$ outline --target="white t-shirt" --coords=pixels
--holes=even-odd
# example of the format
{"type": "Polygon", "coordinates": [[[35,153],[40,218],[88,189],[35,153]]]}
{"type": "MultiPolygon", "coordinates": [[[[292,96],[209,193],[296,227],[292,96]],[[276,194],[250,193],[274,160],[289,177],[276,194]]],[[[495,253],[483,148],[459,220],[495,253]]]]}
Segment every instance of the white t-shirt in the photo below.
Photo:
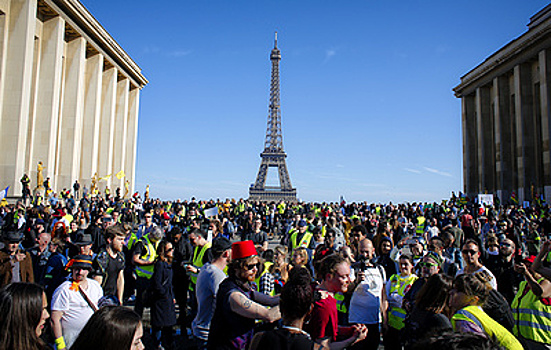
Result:
{"type": "MultiPolygon", "coordinates": [[[[72,281],[64,281],[55,291],[52,298],[52,311],[62,311],[61,324],[62,332],[67,348],[71,347],[80,332],[94,312],[79,291],[75,291],[68,289],[72,286],[72,281]]],[[[97,306],[99,299],[104,295],[100,284],[93,279],[87,279],[88,287],[84,292],[92,302],[97,306]]]]}
{"type": "MultiPolygon", "coordinates": [[[[484,266],[481,267],[481,268],[476,271],[473,272],[473,274],[481,271],[485,271],[490,275],[491,279],[489,282],[491,285],[493,289],[497,290],[497,281],[495,277],[491,271],[484,266]]],[[[456,277],[460,275],[465,273],[464,270],[465,269],[461,269],[456,273],[456,277]]]]}
{"type": "Polygon", "coordinates": [[[378,266],[373,267],[368,267],[364,272],[365,278],[355,289],[350,302],[349,313],[349,323],[373,324],[377,324],[382,322],[380,306],[382,295],[382,293],[386,278],[383,267],[378,266]]]}

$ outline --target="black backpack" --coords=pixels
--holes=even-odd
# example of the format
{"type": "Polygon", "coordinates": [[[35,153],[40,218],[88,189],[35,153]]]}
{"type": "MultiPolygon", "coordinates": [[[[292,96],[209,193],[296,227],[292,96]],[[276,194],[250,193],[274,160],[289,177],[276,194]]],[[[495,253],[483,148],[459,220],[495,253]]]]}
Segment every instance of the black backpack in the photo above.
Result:
{"type": "Polygon", "coordinates": [[[492,289],[485,304],[482,307],[484,311],[493,319],[500,324],[505,327],[508,331],[512,332],[514,325],[514,320],[511,308],[504,296],[501,293],[494,289],[492,289]]]}

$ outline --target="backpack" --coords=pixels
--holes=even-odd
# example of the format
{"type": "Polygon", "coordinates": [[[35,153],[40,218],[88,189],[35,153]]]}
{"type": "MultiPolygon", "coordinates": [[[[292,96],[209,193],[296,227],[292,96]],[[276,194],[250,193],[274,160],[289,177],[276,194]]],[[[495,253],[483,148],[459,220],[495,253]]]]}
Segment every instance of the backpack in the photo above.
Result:
{"type": "Polygon", "coordinates": [[[484,312],[485,312],[493,319],[500,324],[505,327],[508,331],[513,332],[513,328],[515,323],[513,316],[512,311],[506,299],[501,293],[494,289],[492,289],[485,303],[482,307],[484,312]]]}

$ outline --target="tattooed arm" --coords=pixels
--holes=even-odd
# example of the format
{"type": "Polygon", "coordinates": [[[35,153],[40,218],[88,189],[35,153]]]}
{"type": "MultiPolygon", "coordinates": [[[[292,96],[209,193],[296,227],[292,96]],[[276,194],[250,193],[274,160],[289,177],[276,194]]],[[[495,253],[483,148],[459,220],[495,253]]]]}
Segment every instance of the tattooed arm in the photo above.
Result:
{"type": "Polygon", "coordinates": [[[229,298],[231,310],[242,316],[249,318],[256,319],[261,319],[269,322],[273,322],[281,318],[279,306],[274,307],[269,309],[253,301],[240,292],[232,292],[229,298]]]}

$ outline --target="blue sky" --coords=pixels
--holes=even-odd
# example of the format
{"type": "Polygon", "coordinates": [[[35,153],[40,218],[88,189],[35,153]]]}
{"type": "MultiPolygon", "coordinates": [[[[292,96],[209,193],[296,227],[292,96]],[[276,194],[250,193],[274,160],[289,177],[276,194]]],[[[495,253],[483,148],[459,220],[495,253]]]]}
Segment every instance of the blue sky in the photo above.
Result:
{"type": "MultiPolygon", "coordinates": [[[[298,0],[266,1],[262,0],[128,1],[80,0],[141,68],[149,83],[141,92],[136,188],[141,193],[149,183],[152,196],[168,199],[211,198],[246,198],[257,173],[264,144],[268,107],[270,68],[269,54],[273,46],[274,30],[279,32],[283,139],[291,181],[300,199],[308,201],[337,201],[341,195],[348,201],[388,202],[417,201],[438,201],[462,189],[461,103],[451,92],[462,76],[504,45],[526,31],[530,17],[547,5],[547,1],[534,0],[440,1],[417,0],[375,1],[298,0]]],[[[275,174],[270,174],[269,181],[275,183],[275,174]]]]}

